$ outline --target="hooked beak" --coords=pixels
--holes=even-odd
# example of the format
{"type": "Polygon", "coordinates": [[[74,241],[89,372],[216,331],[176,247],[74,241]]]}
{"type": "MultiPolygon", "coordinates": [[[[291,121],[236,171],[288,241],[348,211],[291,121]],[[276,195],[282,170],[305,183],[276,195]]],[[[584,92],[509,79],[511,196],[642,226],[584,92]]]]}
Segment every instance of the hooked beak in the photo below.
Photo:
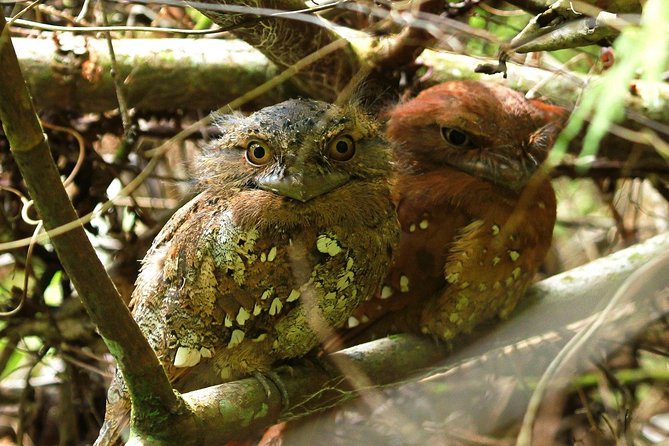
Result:
{"type": "Polygon", "coordinates": [[[287,173],[285,171],[278,173],[271,173],[261,178],[257,182],[257,186],[261,189],[304,202],[329,192],[344,184],[350,180],[350,175],[342,172],[332,172],[324,173],[318,172],[302,171],[295,173],[287,173]]]}
{"type": "Polygon", "coordinates": [[[478,155],[470,158],[457,157],[449,162],[453,166],[471,174],[507,188],[515,192],[520,192],[545,160],[560,130],[558,123],[550,123],[533,132],[526,142],[498,146],[491,150],[487,150],[483,156],[478,155]]]}

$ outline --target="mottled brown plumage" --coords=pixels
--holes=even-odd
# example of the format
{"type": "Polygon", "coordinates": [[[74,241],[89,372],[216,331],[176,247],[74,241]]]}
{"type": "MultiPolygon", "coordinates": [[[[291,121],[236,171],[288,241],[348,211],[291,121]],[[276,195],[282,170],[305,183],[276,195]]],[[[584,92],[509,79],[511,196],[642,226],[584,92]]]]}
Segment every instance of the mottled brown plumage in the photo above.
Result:
{"type": "Polygon", "coordinates": [[[496,84],[470,81],[452,81],[427,89],[410,101],[397,105],[390,113],[386,136],[397,143],[396,156],[399,169],[393,192],[402,229],[400,247],[391,271],[378,297],[360,307],[350,321],[365,340],[398,331],[421,331],[448,340],[497,315],[505,316],[513,309],[538,270],[550,246],[556,210],[555,196],[547,175],[539,169],[559,130],[564,115],[560,109],[527,101],[520,93],[496,84]]]}
{"type": "MultiPolygon", "coordinates": [[[[310,100],[291,100],[262,110],[246,118],[231,115],[219,118],[224,137],[214,143],[200,161],[200,194],[178,211],[161,231],[144,261],[132,302],[134,316],[160,358],[176,390],[187,391],[243,377],[251,373],[268,371],[276,361],[304,355],[335,327],[340,327],[362,301],[376,291],[388,268],[400,230],[389,194],[389,148],[374,122],[354,107],[340,107],[310,100]]],[[[119,375],[110,389],[104,439],[112,438],[127,415],[128,401],[119,375]]]]}

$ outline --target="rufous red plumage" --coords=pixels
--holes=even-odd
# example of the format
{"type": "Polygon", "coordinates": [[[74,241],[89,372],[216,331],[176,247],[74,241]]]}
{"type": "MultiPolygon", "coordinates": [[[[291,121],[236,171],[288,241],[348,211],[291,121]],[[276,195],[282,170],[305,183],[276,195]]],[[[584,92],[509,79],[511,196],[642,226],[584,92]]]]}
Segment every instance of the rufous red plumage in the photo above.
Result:
{"type": "Polygon", "coordinates": [[[398,170],[393,191],[402,230],[400,247],[390,272],[377,298],[362,305],[348,323],[361,340],[402,331],[420,331],[448,340],[495,316],[506,316],[516,305],[537,272],[550,246],[556,214],[555,195],[545,171],[540,168],[566,116],[565,110],[535,101],[529,101],[521,94],[498,84],[470,81],[451,81],[429,88],[410,101],[395,106],[389,113],[386,136],[396,143],[395,156],[398,170]]]}

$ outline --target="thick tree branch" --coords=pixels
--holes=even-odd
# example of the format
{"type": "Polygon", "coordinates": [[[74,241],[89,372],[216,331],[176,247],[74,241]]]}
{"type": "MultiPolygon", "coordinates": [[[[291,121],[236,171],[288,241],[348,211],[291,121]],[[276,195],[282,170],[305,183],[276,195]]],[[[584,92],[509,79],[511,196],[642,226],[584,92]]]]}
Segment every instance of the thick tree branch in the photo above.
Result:
{"type": "Polygon", "coordinates": [[[411,335],[402,335],[351,348],[329,355],[329,359],[336,367],[324,362],[319,365],[312,362],[301,361],[287,372],[281,374],[282,383],[289,395],[289,407],[283,407],[278,388],[268,398],[265,389],[256,378],[250,378],[183,394],[184,398],[200,417],[199,421],[201,426],[199,442],[204,445],[215,445],[224,443],[226,439],[239,438],[257,433],[261,429],[281,419],[297,418],[330,407],[359,396],[361,384],[355,377],[361,378],[368,384],[375,387],[396,382],[431,366],[445,354],[431,340],[411,335]],[[374,377],[372,382],[365,377],[374,377]]]}
{"type": "MultiPolygon", "coordinates": [[[[214,109],[228,103],[276,75],[278,71],[262,54],[239,40],[191,39],[119,39],[114,41],[119,79],[123,80],[129,106],[145,110],[214,109]]],[[[38,108],[53,108],[87,112],[100,112],[118,107],[111,75],[111,62],[105,40],[99,39],[48,40],[16,38],[14,43],[21,67],[38,108]]],[[[267,92],[247,106],[256,109],[282,101],[291,95],[283,85],[267,92]]]]}
{"type": "MultiPolygon", "coordinates": [[[[634,272],[669,250],[669,235],[663,234],[647,241],[546,280],[531,287],[525,299],[509,320],[457,342],[460,347],[447,357],[442,349],[431,340],[411,335],[398,335],[354,347],[329,355],[329,360],[338,367],[322,367],[300,361],[281,377],[289,397],[290,407],[282,409],[278,389],[267,399],[263,386],[253,378],[212,387],[183,395],[184,399],[203,417],[204,435],[209,439],[202,444],[213,444],[224,439],[243,437],[279,420],[297,418],[340,404],[362,393],[371,399],[381,386],[410,379],[411,375],[426,370],[440,358],[446,358],[440,369],[443,373],[456,365],[489,358],[492,352],[505,352],[512,345],[528,344],[538,349],[537,343],[559,337],[557,345],[564,345],[574,334],[585,327],[589,318],[601,311],[634,272]],[[344,376],[354,376],[353,387],[344,376]]],[[[617,346],[633,332],[647,325],[668,311],[666,298],[662,297],[657,308],[644,299],[652,298],[651,292],[669,286],[665,279],[663,283],[653,282],[651,287],[637,287],[636,300],[621,302],[635,304],[639,307],[631,311],[621,304],[608,318],[618,335],[614,342],[617,346]]],[[[541,372],[554,356],[546,354],[540,358],[534,354],[532,373],[541,372]]]]}
{"type": "MultiPolygon", "coordinates": [[[[142,413],[168,413],[176,411],[180,405],[180,401],[175,395],[160,364],[115,288],[88,239],[83,227],[79,225],[70,231],[50,239],[65,270],[74,285],[87,311],[123,372],[132,395],[135,408],[142,413]]],[[[0,116],[12,153],[47,230],[74,221],[78,218],[62,184],[47,141],[33,108],[29,92],[21,73],[4,18],[0,16],[0,64],[3,70],[3,78],[0,84],[0,116]]]]}
{"type": "MultiPolygon", "coordinates": [[[[195,108],[215,109],[270,79],[277,73],[275,66],[255,50],[237,41],[220,40],[154,39],[115,40],[120,75],[125,81],[129,106],[152,110],[195,108]]],[[[73,109],[85,112],[98,112],[115,108],[115,95],[111,77],[106,73],[110,65],[104,41],[89,39],[83,59],[61,59],[52,40],[14,39],[22,68],[37,105],[41,108],[73,109]],[[100,74],[93,78],[88,78],[84,66],[100,74]],[[60,75],[61,70],[68,75],[60,75]]],[[[425,50],[418,61],[431,69],[430,84],[457,79],[475,79],[505,83],[516,89],[534,92],[567,107],[577,102],[586,79],[573,74],[555,73],[542,69],[509,63],[508,79],[504,80],[501,75],[489,76],[479,74],[474,71],[479,64],[490,61],[457,54],[425,50]]],[[[669,86],[636,82],[630,89],[627,100],[629,109],[669,126],[669,86]]],[[[374,45],[377,40],[352,32],[347,38],[351,40],[363,60],[374,57],[379,48],[374,45]]],[[[284,89],[269,91],[252,106],[261,106],[287,99],[292,93],[284,89]]]]}

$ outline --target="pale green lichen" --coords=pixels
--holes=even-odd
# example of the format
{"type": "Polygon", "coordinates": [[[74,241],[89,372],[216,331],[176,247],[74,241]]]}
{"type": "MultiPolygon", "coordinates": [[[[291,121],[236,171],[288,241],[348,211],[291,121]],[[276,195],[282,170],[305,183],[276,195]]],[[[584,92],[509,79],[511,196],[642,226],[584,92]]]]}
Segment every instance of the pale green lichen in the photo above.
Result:
{"type": "Polygon", "coordinates": [[[289,295],[286,300],[286,302],[291,302],[295,301],[300,297],[301,293],[300,291],[293,289],[292,289],[289,295]]]}
{"type": "Polygon", "coordinates": [[[409,278],[405,275],[401,275],[400,280],[400,291],[405,293],[409,291],[409,278]]]}
{"type": "Polygon", "coordinates": [[[465,296],[461,296],[458,300],[456,305],[456,309],[459,311],[461,311],[465,309],[469,304],[469,299],[465,296]]]}
{"type": "Polygon", "coordinates": [[[316,246],[319,252],[326,253],[331,256],[334,256],[340,253],[342,249],[334,236],[327,234],[322,234],[317,237],[316,246]]]}

